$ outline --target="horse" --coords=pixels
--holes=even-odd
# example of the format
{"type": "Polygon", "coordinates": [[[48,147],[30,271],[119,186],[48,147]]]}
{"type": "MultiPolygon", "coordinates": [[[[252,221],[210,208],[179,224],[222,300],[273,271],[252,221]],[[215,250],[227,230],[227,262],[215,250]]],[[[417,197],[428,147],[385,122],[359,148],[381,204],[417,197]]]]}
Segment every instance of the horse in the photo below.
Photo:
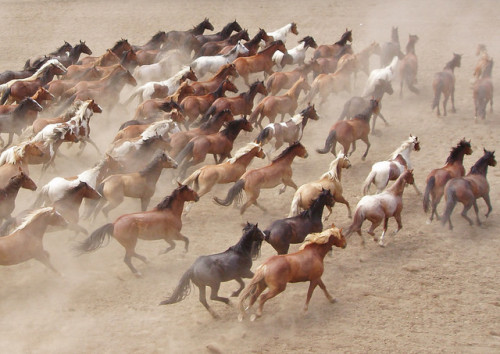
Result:
{"type": "MultiPolygon", "coordinates": [[[[349,119],[353,117],[367,109],[370,105],[370,101],[364,97],[354,96],[347,101],[344,105],[343,110],[338,119],[339,122],[345,119],[349,119]]],[[[394,91],[391,83],[392,82],[384,79],[379,79],[375,85],[372,97],[379,101],[379,108],[378,113],[373,116],[373,120],[371,129],[371,133],[374,134],[375,128],[376,119],[378,116],[383,120],[386,125],[389,125],[385,118],[380,111],[382,106],[381,101],[385,93],[392,95],[394,91]]]]}
{"type": "Polygon", "coordinates": [[[164,77],[170,77],[174,72],[174,67],[178,70],[182,68],[178,66],[186,62],[190,59],[185,53],[179,50],[173,50],[166,53],[159,61],[152,64],[137,66],[134,70],[133,75],[135,79],[139,82],[144,83],[151,81],[155,81],[160,79],[164,77]]]}
{"type": "Polygon", "coordinates": [[[219,184],[225,184],[238,181],[245,172],[249,164],[250,164],[254,157],[263,158],[266,156],[262,147],[260,144],[251,142],[247,144],[237,151],[232,158],[223,163],[212,165],[206,165],[197,170],[182,182],[182,184],[187,185],[191,184],[191,188],[197,192],[200,198],[204,195],[211,191],[214,185],[219,184]]]}
{"type": "Polygon", "coordinates": [[[312,70],[312,65],[313,64],[310,63],[299,66],[293,70],[288,72],[276,72],[271,75],[267,78],[265,82],[266,88],[268,92],[271,96],[275,96],[283,89],[290,89],[297,80],[301,77],[307,77],[308,73],[312,70]]]}
{"type": "Polygon", "coordinates": [[[474,82],[479,79],[482,75],[488,64],[492,59],[488,54],[486,46],[483,44],[479,44],[477,48],[476,55],[477,56],[479,56],[479,60],[476,64],[473,74],[473,82],[474,82]]]}
{"type": "Polygon", "coordinates": [[[33,143],[24,142],[18,145],[15,145],[3,151],[0,156],[0,188],[5,188],[11,177],[19,174],[19,169],[20,167],[25,174],[29,175],[29,171],[28,164],[32,163],[33,159],[42,157],[44,154],[40,147],[33,143]]]}
{"type": "MultiPolygon", "coordinates": [[[[357,62],[356,69],[354,73],[354,83],[356,82],[357,76],[357,72],[360,71],[364,72],[368,77],[370,73],[370,57],[374,54],[380,55],[381,49],[379,43],[374,41],[370,45],[359,52],[354,54],[352,53],[345,53],[348,54],[353,54],[355,57],[357,62]]],[[[341,56],[339,59],[343,58],[341,56]]]]}
{"type": "Polygon", "coordinates": [[[446,116],[447,112],[446,107],[448,99],[451,97],[451,103],[452,105],[451,112],[456,114],[456,110],[454,100],[455,82],[454,69],[461,66],[461,59],[462,55],[453,53],[453,58],[447,63],[442,71],[435,74],[432,85],[434,92],[434,99],[432,104],[431,109],[437,108],[437,116],[440,116],[441,114],[439,106],[442,93],[444,95],[443,104],[443,115],[446,116]]]}
{"type": "Polygon", "coordinates": [[[322,218],[324,207],[332,208],[334,202],[333,197],[328,189],[322,189],[317,198],[313,200],[310,207],[301,213],[297,215],[283,219],[276,220],[268,227],[264,231],[264,240],[270,244],[279,254],[287,254],[291,244],[302,243],[308,234],[316,232],[321,232],[323,228],[322,218]]]}
{"type": "Polygon", "coordinates": [[[303,310],[307,312],[309,302],[315,288],[318,284],[331,304],[337,301],[328,292],[321,278],[324,270],[323,260],[327,253],[331,251],[333,246],[345,248],[347,243],[341,229],[337,229],[333,224],[332,227],[320,233],[316,233],[308,235],[305,240],[299,251],[291,254],[277,255],[271,257],[258,267],[253,278],[240,294],[239,301],[239,312],[238,320],[242,321],[248,311],[260,296],[259,304],[256,313],[251,316],[249,320],[254,321],[257,317],[261,317],[264,303],[285,290],[288,282],[292,283],[310,281],[305,304],[303,310]],[[245,306],[245,301],[250,298],[248,306],[245,306]],[[263,294],[261,293],[268,287],[269,291],[263,294]]]}
{"type": "Polygon", "coordinates": [[[155,136],[160,136],[164,139],[167,139],[169,135],[177,132],[181,131],[178,124],[174,120],[170,119],[163,119],[165,120],[156,121],[152,123],[146,124],[141,124],[129,125],[120,130],[112,141],[115,142],[121,140],[123,141],[132,139],[141,136],[141,138],[146,139],[155,136]]]}
{"type": "Polygon", "coordinates": [[[103,198],[95,209],[94,216],[97,216],[101,210],[107,218],[110,211],[114,209],[122,203],[125,197],[138,198],[141,202],[141,211],[146,211],[155,192],[157,182],[164,168],[177,168],[178,164],[164,152],[161,152],[156,154],[146,167],[138,172],[122,174],[113,174],[104,179],[96,188],[103,198]]]}
{"type": "MultiPolygon", "coordinates": [[[[262,42],[266,43],[270,41],[270,37],[269,37],[264,29],[260,28],[256,35],[251,39],[244,44],[244,45],[248,50],[248,54],[244,55],[240,53],[240,56],[251,56],[257,54],[258,51],[262,42]]],[[[226,46],[220,50],[219,54],[225,54],[231,50],[233,46],[226,46]]]]}
{"type": "Polygon", "coordinates": [[[40,55],[36,57],[26,60],[24,67],[24,70],[29,71],[36,71],[44,64],[49,60],[54,58],[54,57],[63,55],[68,52],[73,48],[71,44],[64,40],[64,44],[51,53],[44,55],[40,55]]]}
{"type": "Polygon", "coordinates": [[[239,76],[233,63],[227,63],[229,64],[222,65],[216,73],[209,79],[205,81],[195,81],[191,83],[191,86],[195,92],[194,95],[205,95],[216,90],[224,80],[230,76],[235,78],[239,76]]]}
{"type": "Polygon", "coordinates": [[[135,51],[142,50],[155,50],[160,49],[160,48],[167,40],[167,34],[163,31],[159,31],[154,35],[153,35],[151,39],[143,45],[132,45],[132,49],[135,51]]]}
{"type": "MultiPolygon", "coordinates": [[[[354,53],[351,45],[344,45],[333,57],[322,57],[313,59],[308,63],[311,65],[313,73],[313,79],[317,77],[318,75],[323,74],[327,74],[335,72],[337,69],[339,60],[344,56],[348,54],[353,55],[354,53]]],[[[356,66],[353,68],[357,70],[356,66]]]]}
{"type": "Polygon", "coordinates": [[[391,82],[396,74],[399,63],[399,59],[396,55],[390,63],[390,64],[383,68],[379,69],[375,69],[371,71],[366,83],[362,97],[369,97],[374,94],[374,91],[376,86],[380,80],[385,80],[391,82]]]}
{"type": "Polygon", "coordinates": [[[272,59],[278,68],[282,70],[283,66],[296,64],[303,65],[305,60],[305,53],[308,48],[317,48],[317,44],[311,36],[306,36],[298,42],[299,44],[293,48],[287,51],[286,55],[278,50],[273,54],[272,59]]]}
{"type": "Polygon", "coordinates": [[[252,260],[258,256],[263,238],[263,234],[256,224],[247,223],[243,229],[243,234],[237,243],[221,253],[206,255],[198,257],[188,270],[184,273],[174,291],[167,299],[159,303],[163,305],[173,304],[181,301],[189,295],[191,282],[197,286],[199,290],[199,300],[214,318],[218,319],[219,317],[215,311],[209,306],[206,300],[206,286],[211,288],[211,300],[223,302],[228,305],[230,304],[229,298],[219,296],[218,293],[221,283],[233,280],[237,281],[240,287],[232,293],[232,297],[238,296],[245,286],[242,278],[251,278],[255,275],[251,272],[252,260]]]}
{"type": "Polygon", "coordinates": [[[166,33],[166,40],[163,47],[168,47],[177,44],[183,44],[187,38],[203,34],[205,30],[214,30],[213,26],[210,22],[208,18],[206,18],[201,22],[192,28],[188,30],[184,31],[173,30],[166,33]]]}
{"type": "Polygon", "coordinates": [[[249,74],[260,72],[264,72],[270,76],[273,72],[272,67],[274,66],[274,62],[272,61],[272,57],[276,51],[280,51],[286,55],[287,51],[283,41],[278,40],[272,42],[259,52],[253,56],[243,57],[236,58],[233,62],[239,75],[243,78],[246,85],[250,87],[249,78],[249,74]]]}
{"type": "Polygon", "coordinates": [[[402,196],[406,184],[414,184],[413,170],[405,170],[396,180],[394,184],[381,193],[373,195],[366,195],[358,202],[352,223],[346,233],[346,237],[350,236],[353,232],[357,232],[361,238],[363,247],[365,242],[361,232],[361,227],[365,219],[372,223],[368,232],[380,246],[385,247],[384,238],[388,225],[388,221],[390,217],[394,217],[398,225],[394,235],[402,228],[401,215],[403,207],[402,196]],[[382,236],[378,240],[373,231],[384,221],[382,236]]]}
{"type": "Polygon", "coordinates": [[[366,151],[362,156],[362,160],[364,161],[371,145],[368,138],[370,131],[370,126],[369,122],[372,115],[378,113],[379,109],[378,101],[373,99],[372,99],[368,108],[364,112],[355,116],[350,120],[335,122],[330,130],[323,149],[317,149],[316,151],[321,154],[325,154],[331,151],[336,157],[336,147],[337,141],[342,145],[344,154],[349,154],[350,157],[356,149],[356,141],[360,139],[367,145],[366,151]],[[348,151],[352,143],[352,152],[348,151]]]}
{"type": "Polygon", "coordinates": [[[30,69],[24,70],[15,71],[11,70],[8,70],[0,73],[0,85],[4,84],[12,80],[26,78],[32,75],[36,70],[37,69],[31,68],[30,69]]]}
{"type": "Polygon", "coordinates": [[[391,32],[391,41],[385,43],[381,46],[380,61],[380,66],[383,67],[387,66],[395,56],[401,59],[405,56],[401,51],[399,38],[398,27],[392,27],[391,32]]]}
{"type": "Polygon", "coordinates": [[[223,65],[231,63],[237,58],[240,53],[247,54],[248,50],[243,44],[240,39],[236,44],[231,51],[226,54],[217,55],[211,56],[201,56],[195,59],[190,65],[197,77],[201,78],[208,73],[216,73],[220,68],[223,65]]]}
{"type": "Polygon", "coordinates": [[[195,36],[195,37],[201,46],[202,45],[208,42],[215,41],[220,41],[225,39],[229,37],[233,31],[238,32],[242,30],[241,26],[240,26],[236,20],[234,21],[229,23],[225,26],[223,28],[221,31],[214,34],[206,35],[201,34],[195,36]]]}
{"type": "Polygon", "coordinates": [[[352,42],[352,30],[348,30],[346,27],[346,31],[342,35],[340,39],[332,45],[321,45],[314,51],[313,55],[313,59],[332,57],[335,56],[347,46],[347,42],[352,42]]]}
{"type": "Polygon", "coordinates": [[[283,122],[285,115],[288,114],[293,117],[298,106],[298,99],[301,91],[306,92],[312,88],[308,83],[306,77],[300,77],[295,83],[284,95],[278,96],[269,96],[265,97],[260,101],[251,114],[249,120],[262,129],[262,120],[266,117],[269,119],[270,123],[274,123],[277,115],[281,114],[281,122],[283,122]]]}
{"type": "Polygon", "coordinates": [[[97,229],[85,240],[76,248],[82,253],[93,251],[101,247],[106,237],[114,237],[126,250],[124,261],[134,275],[138,277],[142,276],[141,272],[136,269],[131,262],[131,258],[135,257],[147,264],[147,258],[136,253],[135,248],[138,238],[145,240],[165,240],[169,245],[163,253],[167,253],[175,248],[174,240],[182,240],[185,244],[185,251],[188,252],[189,239],[181,233],[182,223],[181,216],[185,201],[198,201],[199,198],[196,192],[184,185],[181,185],[173,191],[171,195],[166,197],[153,209],[148,211],[126,214],[120,216],[114,222],[105,224],[97,229]]]}
{"type": "Polygon", "coordinates": [[[37,190],[37,186],[35,183],[28,175],[24,173],[19,166],[19,173],[11,178],[5,188],[0,188],[0,221],[7,220],[11,219],[11,214],[15,207],[15,201],[18,194],[20,188],[24,188],[33,191],[37,190]]]}
{"type": "Polygon", "coordinates": [[[410,33],[408,43],[406,47],[406,54],[403,58],[400,63],[399,69],[400,79],[400,97],[404,96],[403,95],[403,85],[405,81],[411,92],[419,95],[419,90],[414,85],[417,81],[416,77],[418,68],[418,62],[417,57],[415,53],[415,45],[419,38],[417,35],[411,35],[410,33]]]}
{"type": "MultiPolygon", "coordinates": [[[[43,87],[40,87],[30,98],[44,108],[46,101],[52,101],[55,97],[43,87]]],[[[20,106],[17,104],[12,104],[10,105],[0,105],[0,116],[11,113],[20,106]]],[[[36,109],[25,112],[24,117],[18,117],[21,119],[25,118],[28,122],[36,120],[39,110],[40,109],[36,109]]],[[[27,98],[23,99],[27,101],[27,98]]]]}
{"type": "Polygon", "coordinates": [[[484,215],[488,217],[492,210],[489,194],[490,188],[486,177],[488,166],[496,166],[497,163],[494,155],[494,151],[488,151],[484,149],[484,155],[471,167],[470,171],[466,176],[453,178],[446,183],[444,190],[446,205],[445,211],[441,220],[442,226],[449,222],[449,229],[452,230],[453,228],[450,217],[453,210],[457,202],[463,203],[464,207],[461,216],[467,220],[472,227],[473,221],[467,215],[467,213],[473,205],[476,216],[477,226],[481,225],[478,213],[477,199],[483,198],[488,208],[488,212],[484,215]]]}
{"type": "MultiPolygon", "coordinates": [[[[300,214],[301,210],[306,210],[310,208],[314,200],[318,198],[318,197],[324,189],[329,190],[333,198],[333,203],[338,202],[346,205],[348,212],[348,217],[351,218],[351,211],[349,203],[342,194],[343,190],[341,182],[342,169],[347,169],[351,167],[351,164],[347,155],[346,156],[341,151],[336,158],[331,163],[328,171],[321,175],[318,180],[301,185],[294,194],[290,208],[289,217],[295,216],[300,214]]],[[[333,204],[331,208],[328,204],[327,207],[329,213],[325,218],[326,221],[331,216],[333,204]]]]}
{"type": "Polygon", "coordinates": [[[24,128],[32,124],[36,118],[36,114],[43,109],[41,105],[33,99],[29,97],[22,100],[11,112],[0,114],[0,133],[8,133],[8,140],[6,145],[0,136],[0,140],[3,146],[3,152],[12,142],[14,133],[19,136],[24,128]],[[35,116],[30,112],[34,112],[35,116]]]}
{"type": "MultiPolygon", "coordinates": [[[[236,45],[240,40],[249,41],[250,39],[248,35],[248,30],[245,29],[238,32],[228,38],[221,41],[214,41],[208,42],[202,45],[199,51],[195,54],[194,58],[205,56],[212,56],[220,54],[220,50],[229,45],[232,46],[236,45]]],[[[243,54],[249,53],[247,52],[243,54]]]]}
{"type": "Polygon", "coordinates": [[[282,183],[284,184],[278,193],[283,194],[288,185],[296,189],[298,188],[292,179],[293,170],[292,172],[291,164],[296,156],[303,158],[307,158],[308,154],[306,149],[300,142],[296,142],[287,148],[269,164],[263,167],[247,171],[241,177],[229,190],[224,200],[214,197],[215,202],[220,205],[228,206],[233,202],[235,198],[240,199],[240,193],[244,190],[247,197],[247,201],[240,209],[240,214],[243,214],[248,207],[253,204],[265,212],[267,210],[257,202],[261,188],[273,188],[282,183]]]}
{"type": "Polygon", "coordinates": [[[81,54],[86,54],[91,56],[92,52],[85,42],[80,40],[80,42],[67,52],[58,56],[54,57],[57,59],[66,67],[67,67],[76,63],[79,59],[81,54]]]}
{"type": "Polygon", "coordinates": [[[270,159],[271,153],[278,150],[285,142],[291,144],[302,139],[303,133],[309,119],[315,120],[319,120],[319,116],[318,116],[314,105],[309,105],[299,113],[293,116],[289,121],[281,123],[272,123],[266,126],[259,134],[255,140],[256,143],[263,145],[269,142],[274,138],[275,140],[275,144],[267,154],[270,159]]]}
{"type": "Polygon", "coordinates": [[[476,123],[479,117],[484,120],[486,116],[486,108],[489,101],[490,105],[490,112],[494,111],[493,110],[493,85],[491,76],[493,64],[493,60],[491,59],[483,70],[480,78],[473,83],[473,97],[475,108],[475,121],[476,123]]]}
{"type": "Polygon", "coordinates": [[[463,138],[451,151],[446,161],[445,165],[441,168],[435,169],[430,172],[426,179],[426,186],[423,199],[423,208],[426,213],[429,209],[430,204],[432,208],[430,217],[427,223],[431,224],[434,214],[439,221],[439,216],[436,209],[443,195],[446,183],[451,179],[457,177],[465,176],[465,170],[463,164],[464,155],[472,155],[471,143],[463,138]]]}
{"type": "Polygon", "coordinates": [[[297,25],[294,21],[276,30],[271,32],[267,32],[268,38],[269,36],[269,41],[276,41],[280,40],[285,44],[287,39],[287,35],[292,32],[294,35],[298,35],[297,25]]]}
{"type": "MultiPolygon", "coordinates": [[[[382,192],[389,182],[391,180],[396,180],[404,170],[409,169],[413,170],[413,169],[410,159],[410,155],[412,151],[420,151],[420,143],[417,137],[410,134],[409,138],[404,141],[390,156],[389,160],[377,162],[372,165],[371,171],[365,180],[363,187],[363,195],[367,194],[372,183],[377,187],[377,193],[382,192]]],[[[414,182],[413,185],[417,194],[421,195],[421,193],[414,182]]]]}
{"type": "Polygon", "coordinates": [[[242,130],[249,132],[253,130],[252,124],[244,117],[243,118],[229,122],[226,128],[219,133],[194,137],[176,157],[177,162],[180,164],[180,175],[183,179],[188,168],[204,161],[207,154],[213,154],[216,164],[220,163],[227,157],[230,159],[234,141],[242,130]],[[218,154],[219,159],[216,158],[218,154]]]}

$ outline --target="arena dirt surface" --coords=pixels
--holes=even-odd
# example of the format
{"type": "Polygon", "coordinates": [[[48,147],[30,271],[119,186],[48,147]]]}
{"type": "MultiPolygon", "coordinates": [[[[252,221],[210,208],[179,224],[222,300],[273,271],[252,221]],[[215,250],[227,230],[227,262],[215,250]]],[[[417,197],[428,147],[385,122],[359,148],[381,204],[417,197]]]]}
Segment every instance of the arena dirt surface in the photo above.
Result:
{"type": "MultiPolygon", "coordinates": [[[[161,241],[138,243],[137,250],[152,261],[148,266],[134,261],[145,277],[137,280],[122,261],[124,250],[115,240],[93,254],[74,257],[73,246],[84,238],[65,231],[45,235],[44,242],[54,265],[64,274],[59,278],[36,261],[0,268],[0,353],[36,353],[271,352],[406,352],[458,352],[491,353],[500,351],[500,302],[499,253],[500,168],[489,168],[493,213],[485,220],[485,204],[479,201],[483,226],[469,226],[458,214],[459,206],[453,214],[455,229],[452,233],[436,222],[427,226],[421,198],[411,187],[404,192],[403,230],[384,249],[370,241],[364,249],[354,234],[345,250],[334,249],[333,257],[325,259],[324,283],[338,302],[331,305],[317,289],[306,314],[302,313],[308,284],[290,284],[286,291],[266,304],[263,317],[255,322],[237,323],[237,309],[217,302],[211,304],[222,319],[215,321],[198,301],[197,288],[181,304],[157,306],[173,289],[183,273],[198,256],[223,251],[240,239],[242,222],[258,222],[262,228],[287,215],[293,191],[277,196],[277,189],[262,191],[259,201],[270,210],[266,215],[252,206],[241,219],[236,208],[215,206],[210,199],[215,195],[224,196],[229,186],[219,186],[195,205],[184,221],[183,233],[191,239],[190,251],[184,254],[182,245],[167,255],[157,255],[166,245],[161,241]]],[[[386,159],[410,133],[419,137],[422,150],[411,154],[417,184],[422,191],[428,171],[443,165],[451,149],[462,137],[471,140],[474,153],[463,160],[467,170],[482,154],[482,149],[499,150],[500,114],[487,114],[487,120],[474,125],[471,83],[477,43],[485,43],[492,58],[500,59],[500,41],[495,41],[500,13],[493,1],[297,1],[167,1],[0,1],[0,70],[20,69],[27,58],[54,50],[66,40],[73,44],[83,39],[98,56],[122,37],[141,45],[159,30],[188,29],[208,16],[217,31],[235,18],[252,36],[260,27],[271,31],[295,20],[300,36],[289,36],[287,46],[291,49],[302,36],[312,35],[318,44],[333,44],[347,27],[353,30],[353,49],[358,52],[373,41],[388,42],[392,26],[398,26],[403,49],[410,33],[419,35],[416,51],[419,61],[418,86],[422,92],[418,97],[406,91],[403,99],[398,98],[399,80],[393,82],[397,93],[384,99],[383,111],[391,126],[377,122],[376,134],[370,137],[372,145],[366,161],[360,161],[364,145],[361,141],[351,160],[353,167],[343,174],[344,195],[354,208],[361,197],[362,183],[374,162],[386,159]],[[456,113],[440,119],[431,111],[433,73],[441,70],[454,52],[463,54],[462,67],[456,70],[456,113]]],[[[316,178],[326,171],[333,156],[317,154],[314,150],[323,144],[328,128],[337,118],[349,93],[330,96],[329,102],[319,109],[320,122],[310,122],[302,139],[311,157],[294,162],[294,179],[299,185],[316,178]]],[[[72,176],[92,166],[100,158],[89,145],[81,158],[76,156],[76,148],[61,148],[66,157],[56,160],[57,168],[41,178],[39,166],[33,166],[30,172],[40,187],[55,176],[72,176]]],[[[92,135],[104,151],[119,125],[132,116],[133,107],[118,106],[111,113],[105,112],[92,118],[92,135]]],[[[173,190],[170,172],[163,173],[151,206],[173,190]]],[[[336,204],[331,220],[343,228],[350,224],[345,206],[336,204]]],[[[139,201],[129,200],[111,213],[111,218],[139,209],[139,201]]],[[[16,213],[30,206],[35,195],[22,189],[16,207],[16,213]]],[[[274,252],[266,243],[253,269],[274,252]]],[[[93,223],[81,222],[90,231],[108,221],[102,215],[93,223]]],[[[352,94],[361,94],[366,76],[361,73],[352,94]]],[[[219,293],[226,297],[238,284],[224,283],[219,293]]],[[[237,141],[238,148],[258,133],[243,134],[237,141]]],[[[494,69],[494,87],[500,86],[494,69]]],[[[378,66],[378,57],[373,57],[372,67],[378,66]]],[[[391,220],[388,227],[394,231],[395,221],[391,220]]]]}

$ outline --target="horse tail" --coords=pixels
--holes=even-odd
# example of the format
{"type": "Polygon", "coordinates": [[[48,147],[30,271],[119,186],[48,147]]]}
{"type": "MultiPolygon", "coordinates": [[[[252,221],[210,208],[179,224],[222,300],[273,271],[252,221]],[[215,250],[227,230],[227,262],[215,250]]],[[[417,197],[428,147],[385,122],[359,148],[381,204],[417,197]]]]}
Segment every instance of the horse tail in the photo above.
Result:
{"type": "Polygon", "coordinates": [[[114,223],[108,223],[95,230],[88,238],[79,244],[75,249],[81,253],[94,251],[101,247],[103,243],[106,235],[108,238],[113,235],[114,229],[114,223]]]}
{"type": "Polygon", "coordinates": [[[267,80],[265,84],[266,86],[266,90],[270,93],[273,91],[271,90],[274,82],[275,76],[271,75],[267,80]]]}
{"type": "Polygon", "coordinates": [[[203,170],[199,169],[195,171],[181,183],[184,185],[189,185],[190,183],[194,183],[193,184],[192,188],[196,191],[200,190],[199,189],[199,177],[202,171],[203,170]]]}
{"type": "Polygon", "coordinates": [[[247,286],[244,288],[239,297],[239,305],[238,305],[240,313],[240,317],[241,319],[245,316],[246,312],[245,307],[245,302],[249,296],[254,295],[258,290],[258,286],[263,283],[265,284],[265,280],[264,280],[267,267],[264,263],[263,265],[259,266],[256,271],[253,277],[247,286]]]}
{"type": "Polygon", "coordinates": [[[11,93],[11,87],[8,87],[4,93],[2,95],[0,100],[0,104],[3,105],[4,105],[11,93]]]}
{"type": "Polygon", "coordinates": [[[225,206],[229,206],[237,196],[239,201],[240,198],[241,200],[241,193],[244,188],[245,184],[245,180],[241,179],[240,179],[230,188],[226,197],[226,199],[222,200],[214,196],[214,200],[217,204],[225,206]]]}
{"type": "Polygon", "coordinates": [[[365,211],[363,207],[359,207],[361,208],[357,208],[354,215],[352,224],[349,227],[345,235],[345,236],[349,236],[354,232],[360,230],[363,222],[364,222],[365,218],[365,211]]]}
{"type": "Polygon", "coordinates": [[[336,132],[335,130],[331,130],[325,142],[325,145],[323,149],[316,149],[317,152],[321,154],[325,154],[329,152],[331,149],[331,148],[336,141],[336,132]]]}
{"type": "Polygon", "coordinates": [[[442,217],[441,222],[443,226],[449,221],[451,214],[457,202],[457,199],[456,194],[454,190],[448,186],[450,188],[446,188],[445,195],[446,201],[446,205],[445,210],[442,217]]]}
{"type": "Polygon", "coordinates": [[[69,108],[76,98],[77,94],[75,93],[64,101],[65,102],[61,104],[59,108],[55,113],[56,115],[60,115],[61,114],[68,108],[69,108]]]}
{"type": "Polygon", "coordinates": [[[202,117],[200,121],[200,124],[205,122],[209,120],[210,116],[214,113],[215,113],[216,108],[212,104],[202,117]]]}
{"type": "Polygon", "coordinates": [[[104,181],[102,182],[97,186],[96,191],[103,197],[104,197],[103,188],[104,190],[104,185],[105,185],[104,181]]]}
{"type": "Polygon", "coordinates": [[[48,193],[47,191],[48,187],[46,184],[40,191],[40,192],[37,197],[32,206],[32,209],[38,208],[42,206],[42,204],[46,201],[46,197],[48,193]]]}
{"type": "Polygon", "coordinates": [[[292,217],[298,215],[300,212],[300,205],[302,201],[302,199],[301,194],[296,192],[294,196],[291,204],[290,211],[288,217],[292,217]]]}
{"type": "Polygon", "coordinates": [[[365,195],[368,193],[370,185],[374,181],[376,174],[377,173],[373,170],[372,170],[367,177],[364,182],[363,189],[363,195],[365,195]]]}
{"type": "Polygon", "coordinates": [[[190,154],[192,155],[194,147],[194,141],[190,141],[179,153],[176,157],[176,160],[179,165],[181,164],[186,157],[190,154]]]}
{"type": "Polygon", "coordinates": [[[123,104],[126,106],[128,106],[136,96],[140,94],[141,90],[137,89],[139,90],[135,90],[123,104]]]}
{"type": "Polygon", "coordinates": [[[423,208],[425,212],[428,212],[429,208],[430,200],[430,193],[433,189],[435,184],[435,177],[433,176],[431,176],[428,181],[426,187],[423,198],[423,208]]]}
{"type": "Polygon", "coordinates": [[[432,105],[432,109],[433,109],[439,106],[440,99],[443,88],[443,81],[441,80],[439,80],[435,88],[434,100],[432,105]]]}
{"type": "Polygon", "coordinates": [[[255,143],[263,145],[273,138],[274,134],[273,135],[274,130],[273,128],[268,126],[261,131],[255,140],[255,143]]]}
{"type": "Polygon", "coordinates": [[[177,303],[181,301],[186,298],[189,294],[191,290],[191,286],[190,285],[191,281],[194,271],[194,266],[191,266],[183,275],[174,291],[170,297],[160,302],[159,305],[164,305],[177,303]]]}

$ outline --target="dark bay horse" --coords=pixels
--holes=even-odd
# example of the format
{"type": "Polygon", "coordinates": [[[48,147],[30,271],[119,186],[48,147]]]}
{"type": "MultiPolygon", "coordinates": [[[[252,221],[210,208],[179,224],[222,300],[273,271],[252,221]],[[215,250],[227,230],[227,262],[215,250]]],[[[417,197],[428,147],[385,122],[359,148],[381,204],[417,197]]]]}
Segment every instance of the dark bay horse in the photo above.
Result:
{"type": "Polygon", "coordinates": [[[313,59],[323,58],[328,57],[333,57],[343,49],[347,46],[347,42],[352,42],[352,30],[348,30],[346,27],[346,31],[342,35],[340,39],[332,45],[321,45],[314,51],[313,55],[313,59]]]}
{"type": "Polygon", "coordinates": [[[419,94],[419,90],[413,85],[417,83],[418,60],[415,51],[415,45],[419,38],[417,35],[411,35],[410,33],[408,43],[406,47],[406,54],[400,62],[399,66],[400,78],[400,97],[404,96],[403,95],[403,86],[405,82],[412,93],[419,94]]]}
{"type": "Polygon", "coordinates": [[[443,115],[446,116],[447,112],[446,107],[448,99],[451,97],[451,103],[452,105],[451,112],[454,113],[456,112],[454,99],[455,83],[454,69],[461,66],[461,59],[462,55],[454,53],[452,59],[447,63],[442,71],[435,74],[432,86],[434,91],[434,99],[431,107],[432,109],[437,108],[437,115],[440,116],[441,114],[439,106],[442,93],[444,95],[443,104],[443,115]]]}
{"type": "Polygon", "coordinates": [[[244,287],[243,278],[251,278],[255,275],[251,272],[252,260],[258,256],[263,238],[263,234],[256,224],[247,223],[243,230],[243,234],[238,243],[227,249],[225,252],[209,255],[199,257],[180,279],[179,283],[170,297],[159,304],[162,305],[173,304],[181,301],[189,295],[191,289],[190,284],[191,282],[199,288],[199,300],[214,318],[220,318],[209,305],[206,300],[206,287],[211,287],[211,300],[218,301],[229,304],[229,298],[219,296],[218,293],[221,283],[232,280],[236,280],[240,286],[231,296],[238,296],[244,287]]]}
{"type": "Polygon", "coordinates": [[[167,47],[166,49],[175,47],[175,46],[183,44],[187,38],[195,36],[202,35],[206,29],[213,31],[214,29],[213,25],[210,22],[208,18],[205,18],[202,22],[190,29],[185,31],[173,30],[166,33],[166,39],[163,47],[167,47]]]}
{"type": "Polygon", "coordinates": [[[248,30],[244,29],[232,35],[228,38],[220,41],[213,41],[203,44],[199,51],[194,55],[193,59],[203,56],[211,56],[219,54],[220,50],[229,45],[235,45],[240,40],[248,41],[250,39],[248,35],[248,30]]]}
{"type": "Polygon", "coordinates": [[[196,36],[196,38],[200,44],[201,45],[202,45],[208,42],[215,41],[220,41],[226,39],[230,36],[233,31],[238,32],[242,30],[241,26],[240,26],[236,20],[229,23],[225,26],[223,28],[221,31],[214,34],[205,35],[201,34],[196,36]]]}
{"type": "Polygon", "coordinates": [[[467,215],[467,213],[473,205],[476,216],[477,225],[481,225],[478,214],[477,198],[483,198],[488,208],[488,212],[484,215],[488,217],[492,210],[489,194],[490,188],[486,177],[488,166],[496,166],[497,163],[494,155],[494,151],[488,151],[484,148],[484,155],[471,167],[470,171],[466,176],[453,178],[447,182],[444,191],[446,203],[446,208],[441,221],[443,225],[449,222],[449,229],[452,230],[453,228],[450,217],[453,210],[457,202],[463,203],[464,207],[461,216],[467,220],[471,226],[473,224],[472,220],[467,215]]]}
{"type": "Polygon", "coordinates": [[[323,230],[322,215],[325,206],[333,207],[334,202],[333,197],[328,189],[322,189],[321,193],[312,203],[310,207],[298,215],[274,221],[264,232],[265,236],[264,240],[270,244],[279,254],[287,254],[291,244],[302,243],[307,235],[311,233],[320,232],[323,230]]]}
{"type": "MultiPolygon", "coordinates": [[[[14,134],[20,135],[23,129],[32,124],[36,120],[36,115],[31,114],[42,111],[42,106],[30,97],[26,97],[20,102],[15,109],[8,113],[0,114],[0,133],[8,133],[8,142],[3,147],[3,152],[12,142],[14,134]]],[[[3,140],[0,136],[0,141],[4,144],[3,140]]]]}
{"type": "Polygon", "coordinates": [[[493,110],[493,85],[491,75],[492,74],[493,60],[489,58],[489,60],[483,69],[481,76],[473,85],[473,97],[475,108],[475,121],[477,122],[478,117],[484,120],[486,116],[486,108],[489,101],[490,105],[490,112],[494,111],[493,110]]]}
{"type": "Polygon", "coordinates": [[[451,151],[445,165],[441,168],[432,170],[427,177],[426,182],[426,187],[423,199],[423,207],[425,212],[429,211],[429,206],[432,206],[430,218],[427,222],[428,223],[432,222],[434,214],[439,221],[439,216],[436,209],[443,195],[445,186],[448,181],[453,178],[464,176],[465,172],[463,161],[464,155],[472,155],[472,150],[470,142],[462,139],[451,151]]]}

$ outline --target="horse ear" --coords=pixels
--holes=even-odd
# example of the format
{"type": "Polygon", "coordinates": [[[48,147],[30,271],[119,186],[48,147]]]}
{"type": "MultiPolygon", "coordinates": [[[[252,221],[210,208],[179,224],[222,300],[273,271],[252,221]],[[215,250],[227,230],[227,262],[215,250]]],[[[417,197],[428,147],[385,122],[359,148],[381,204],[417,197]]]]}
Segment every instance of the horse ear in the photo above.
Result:
{"type": "Polygon", "coordinates": [[[332,221],[331,228],[335,228],[335,225],[332,221]]]}
{"type": "Polygon", "coordinates": [[[183,186],[181,182],[177,181],[177,183],[179,187],[183,186]]]}

